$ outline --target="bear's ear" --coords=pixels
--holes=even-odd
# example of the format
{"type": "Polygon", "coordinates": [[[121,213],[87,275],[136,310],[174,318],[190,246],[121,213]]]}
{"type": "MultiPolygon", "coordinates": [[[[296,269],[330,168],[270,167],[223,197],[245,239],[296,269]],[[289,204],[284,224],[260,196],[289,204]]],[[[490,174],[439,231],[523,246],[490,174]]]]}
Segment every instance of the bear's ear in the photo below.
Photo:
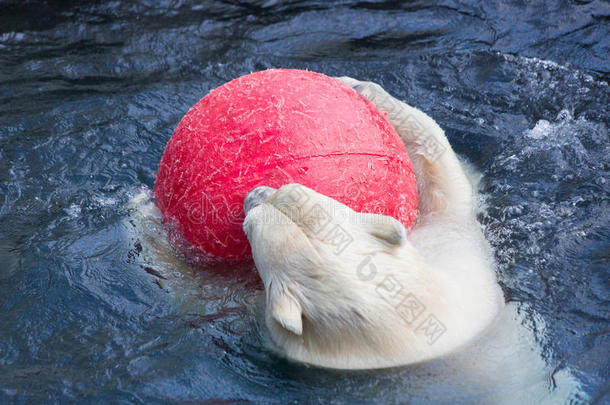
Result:
{"type": "Polygon", "coordinates": [[[291,294],[282,289],[271,287],[269,291],[268,303],[273,319],[277,321],[282,327],[297,335],[302,335],[302,316],[301,307],[291,294]]]}
{"type": "Polygon", "coordinates": [[[383,241],[384,242],[394,246],[402,246],[406,244],[406,232],[404,226],[397,220],[391,217],[377,214],[361,214],[363,217],[363,226],[369,234],[383,241]]]}

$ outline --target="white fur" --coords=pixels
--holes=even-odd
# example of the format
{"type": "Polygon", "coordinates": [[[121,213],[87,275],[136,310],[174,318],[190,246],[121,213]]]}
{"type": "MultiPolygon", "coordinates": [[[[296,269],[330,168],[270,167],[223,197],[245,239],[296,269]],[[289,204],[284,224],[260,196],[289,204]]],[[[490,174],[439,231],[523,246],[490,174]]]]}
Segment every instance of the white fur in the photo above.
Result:
{"type": "Polygon", "coordinates": [[[358,213],[336,201],[298,184],[285,185],[248,211],[244,228],[252,247],[254,260],[265,286],[266,298],[266,322],[274,347],[288,358],[325,367],[348,369],[389,367],[424,361],[447,354],[475,337],[491,324],[504,302],[491,262],[488,245],[475,218],[475,206],[473,189],[441,128],[426,114],[391,97],[376,84],[342,78],[385,112],[403,140],[412,160],[418,183],[419,218],[408,234],[400,223],[392,218],[373,214],[358,213]]]}

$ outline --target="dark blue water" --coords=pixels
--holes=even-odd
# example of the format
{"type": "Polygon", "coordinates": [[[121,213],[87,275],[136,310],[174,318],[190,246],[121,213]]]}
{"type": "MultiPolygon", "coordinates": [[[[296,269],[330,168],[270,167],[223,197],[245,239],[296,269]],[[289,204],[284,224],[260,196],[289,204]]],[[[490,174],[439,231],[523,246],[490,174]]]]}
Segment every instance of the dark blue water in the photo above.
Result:
{"type": "MultiPolygon", "coordinates": [[[[281,360],[266,350],[257,316],[260,287],[255,277],[226,276],[176,263],[176,258],[145,254],[163,241],[163,230],[153,226],[138,230],[127,202],[142,188],[151,188],[163,149],[178,121],[207,91],[245,73],[273,67],[307,68],[323,73],[377,81],[393,94],[429,113],[446,131],[457,152],[481,173],[482,222],[496,252],[499,276],[511,300],[523,309],[524,325],[535,332],[542,357],[557,371],[546,376],[548,395],[565,388],[572,392],[561,401],[607,403],[610,399],[609,275],[610,191],[609,91],[610,5],[601,1],[494,1],[466,4],[451,1],[415,2],[301,1],[270,1],[243,2],[136,1],[90,2],[0,2],[0,403],[52,402],[145,403],[200,401],[207,403],[253,402],[258,403],[317,402],[354,403],[489,402],[488,395],[473,385],[429,377],[459,375],[462,371],[443,368],[442,363],[383,371],[339,372],[306,367],[281,360]],[[569,372],[573,379],[570,389],[558,376],[569,372]]],[[[528,388],[512,383],[503,395],[510,401],[528,388]]]]}

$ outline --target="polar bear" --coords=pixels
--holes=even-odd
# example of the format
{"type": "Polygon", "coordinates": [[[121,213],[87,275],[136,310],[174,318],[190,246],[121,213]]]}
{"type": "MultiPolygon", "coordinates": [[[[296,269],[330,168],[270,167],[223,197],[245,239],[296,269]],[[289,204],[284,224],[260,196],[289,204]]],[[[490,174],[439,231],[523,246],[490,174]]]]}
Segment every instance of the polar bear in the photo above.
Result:
{"type": "MultiPolygon", "coordinates": [[[[585,403],[577,373],[542,346],[548,346],[547,326],[543,318],[527,303],[510,302],[500,310],[492,323],[478,336],[462,347],[436,360],[410,366],[404,371],[400,369],[387,372],[368,374],[374,383],[368,384],[378,390],[395,392],[399,399],[393,402],[478,402],[499,404],[530,403],[544,404],[569,403],[585,403]]],[[[136,273],[143,282],[153,280],[161,290],[153,298],[163,300],[162,309],[178,319],[189,318],[194,314],[202,319],[212,319],[211,323],[218,323],[212,330],[220,331],[231,330],[236,315],[250,332],[222,335],[227,341],[220,339],[219,352],[225,352],[227,345],[253,345],[265,354],[269,336],[259,327],[265,324],[264,306],[266,292],[244,288],[243,281],[236,280],[232,286],[232,277],[217,277],[198,266],[192,266],[171,242],[151,190],[143,188],[130,200],[123,224],[131,248],[129,262],[136,264],[135,269],[145,269],[136,273]],[[236,311],[229,311],[227,301],[236,311]]],[[[251,359],[248,350],[238,350],[229,356],[245,356],[232,364],[246,364],[253,360],[260,369],[257,374],[264,376],[278,365],[270,355],[261,363],[258,355],[251,359]]],[[[369,260],[364,260],[356,270],[366,281],[377,268],[376,255],[369,260]]],[[[447,337],[446,333],[427,324],[428,337],[422,336],[435,345],[447,337]]],[[[265,197],[252,192],[246,204],[253,204],[265,197]]],[[[327,381],[328,373],[314,373],[321,380],[327,381]]],[[[370,359],[368,365],[380,365],[379,358],[370,359]]],[[[307,322],[301,321],[301,333],[308,330],[307,322]]],[[[265,194],[271,191],[263,188],[256,192],[265,194]]],[[[393,284],[385,283],[383,293],[393,284]]],[[[215,357],[213,352],[198,355],[215,357]]],[[[391,311],[397,307],[387,306],[391,311]]],[[[167,327],[174,328],[173,323],[167,327]]]]}
{"type": "Polygon", "coordinates": [[[254,261],[264,285],[266,298],[265,321],[273,347],[288,358],[318,366],[342,369],[382,368],[417,363],[442,356],[467,343],[489,326],[504,305],[504,298],[496,278],[489,247],[475,218],[475,196],[473,188],[442,130],[433,119],[419,110],[395,99],[376,84],[345,77],[338,78],[377,105],[400,135],[410,155],[417,179],[419,217],[408,233],[398,220],[381,215],[356,212],[345,205],[299,184],[286,185],[276,190],[268,187],[257,187],[246,196],[244,203],[246,214],[243,228],[251,244],[254,261]]]}

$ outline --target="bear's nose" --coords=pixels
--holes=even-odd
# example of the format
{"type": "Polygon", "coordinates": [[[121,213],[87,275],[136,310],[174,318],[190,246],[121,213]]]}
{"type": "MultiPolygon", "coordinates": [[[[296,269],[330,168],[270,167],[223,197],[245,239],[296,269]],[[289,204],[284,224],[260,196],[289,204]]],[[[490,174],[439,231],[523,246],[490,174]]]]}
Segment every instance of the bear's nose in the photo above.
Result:
{"type": "Polygon", "coordinates": [[[277,190],[273,188],[266,186],[260,186],[253,189],[245,196],[244,201],[244,210],[246,215],[253,208],[259,205],[263,202],[272,194],[277,190]]]}

